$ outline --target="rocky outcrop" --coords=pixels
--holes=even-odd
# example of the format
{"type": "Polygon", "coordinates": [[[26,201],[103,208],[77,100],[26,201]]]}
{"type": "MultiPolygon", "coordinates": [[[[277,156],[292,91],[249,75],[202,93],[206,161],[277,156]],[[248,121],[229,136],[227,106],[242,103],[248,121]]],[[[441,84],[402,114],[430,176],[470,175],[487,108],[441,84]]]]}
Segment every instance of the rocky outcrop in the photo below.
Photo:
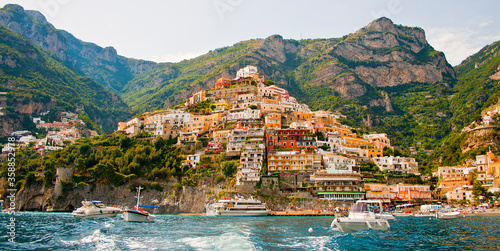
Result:
{"type": "Polygon", "coordinates": [[[279,35],[274,35],[265,39],[261,48],[261,50],[266,57],[275,59],[276,60],[282,63],[284,63],[286,59],[284,48],[283,38],[279,35]]]}
{"type": "Polygon", "coordinates": [[[466,153],[472,150],[485,147],[490,146],[494,149],[500,149],[500,138],[495,128],[483,128],[485,129],[480,129],[472,131],[467,134],[465,139],[460,147],[462,153],[466,153]]]}
{"type": "Polygon", "coordinates": [[[496,80],[500,80],[500,65],[498,65],[497,70],[498,71],[494,74],[490,76],[490,79],[496,80]]]}
{"type": "MultiPolygon", "coordinates": [[[[380,106],[384,107],[387,112],[389,112],[393,111],[393,109],[391,101],[389,95],[385,92],[381,92],[381,94],[383,97],[383,99],[376,99],[372,100],[369,102],[370,106],[380,106]]],[[[370,127],[371,125],[371,121],[370,123],[370,127]]],[[[368,119],[369,121],[369,118],[368,119]]]]}
{"type": "Polygon", "coordinates": [[[363,85],[358,82],[356,76],[355,76],[351,74],[345,74],[343,75],[338,76],[327,86],[334,89],[339,93],[342,98],[347,99],[353,99],[363,95],[365,92],[366,94],[366,89],[363,85]]]}
{"type": "MultiPolygon", "coordinates": [[[[331,52],[336,56],[353,71],[360,80],[374,87],[381,87],[394,86],[417,82],[422,83],[434,83],[439,82],[447,78],[455,78],[455,73],[452,67],[447,62],[443,53],[435,52],[425,39],[425,34],[423,30],[419,28],[406,27],[394,25],[390,19],[383,18],[374,21],[365,27],[350,35],[343,41],[333,47],[331,52]]],[[[337,88],[344,88],[340,84],[337,88]]]]}

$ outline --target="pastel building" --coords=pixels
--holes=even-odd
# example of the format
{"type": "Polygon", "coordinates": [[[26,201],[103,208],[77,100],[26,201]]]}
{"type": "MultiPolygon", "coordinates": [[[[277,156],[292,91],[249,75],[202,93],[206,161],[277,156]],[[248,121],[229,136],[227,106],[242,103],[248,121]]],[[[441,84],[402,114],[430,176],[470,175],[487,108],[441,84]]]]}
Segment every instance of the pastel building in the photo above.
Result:
{"type": "Polygon", "coordinates": [[[414,158],[402,157],[386,156],[388,157],[377,157],[373,158],[375,164],[379,167],[381,171],[386,171],[399,172],[407,174],[417,174],[418,172],[418,162],[416,162],[414,158]]]}
{"type": "Polygon", "coordinates": [[[277,171],[281,173],[311,173],[322,168],[321,161],[321,156],[313,151],[273,151],[268,153],[268,172],[271,173],[277,171]]]}

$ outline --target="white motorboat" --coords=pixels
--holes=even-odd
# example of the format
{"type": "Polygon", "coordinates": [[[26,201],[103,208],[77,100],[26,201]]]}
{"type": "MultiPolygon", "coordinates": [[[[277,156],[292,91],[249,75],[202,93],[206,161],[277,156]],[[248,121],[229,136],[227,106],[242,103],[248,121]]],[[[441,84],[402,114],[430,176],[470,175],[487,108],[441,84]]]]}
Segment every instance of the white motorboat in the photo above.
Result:
{"type": "Polygon", "coordinates": [[[137,198],[137,203],[134,209],[124,209],[122,212],[122,217],[124,221],[131,222],[154,222],[156,218],[156,216],[144,210],[143,208],[160,208],[156,206],[152,206],[140,205],[140,190],[144,188],[140,187],[137,187],[138,193],[139,194],[135,197],[137,198]]]}
{"type": "Polygon", "coordinates": [[[331,226],[332,227],[336,226],[340,231],[345,232],[352,232],[364,230],[368,229],[381,230],[387,230],[391,227],[387,219],[380,216],[373,212],[373,209],[382,209],[382,202],[377,200],[358,200],[353,206],[352,204],[348,217],[340,217],[336,218],[332,221],[331,226]]]}
{"type": "Polygon", "coordinates": [[[239,197],[235,198],[225,198],[221,199],[217,202],[206,206],[206,215],[209,216],[266,216],[271,212],[266,208],[265,204],[259,201],[252,198],[248,199],[239,197]]]}
{"type": "Polygon", "coordinates": [[[121,210],[119,208],[107,206],[100,201],[82,201],[83,206],[77,209],[72,212],[72,215],[79,218],[105,217],[113,217],[117,215],[121,210]]]}
{"type": "Polygon", "coordinates": [[[460,212],[437,212],[435,215],[436,218],[439,219],[453,219],[457,218],[460,214],[460,212]]]}

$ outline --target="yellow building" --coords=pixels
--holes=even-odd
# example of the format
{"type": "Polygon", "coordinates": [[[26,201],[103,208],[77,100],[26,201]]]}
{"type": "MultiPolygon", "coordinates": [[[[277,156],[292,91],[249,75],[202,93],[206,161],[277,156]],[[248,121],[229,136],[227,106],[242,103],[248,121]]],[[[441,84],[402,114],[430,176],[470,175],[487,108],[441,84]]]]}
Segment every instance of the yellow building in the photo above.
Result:
{"type": "Polygon", "coordinates": [[[375,183],[365,183],[366,199],[370,199],[381,200],[386,203],[390,203],[393,198],[394,200],[397,196],[397,194],[392,191],[391,190],[387,184],[375,183]]]}
{"type": "Polygon", "coordinates": [[[368,144],[368,140],[356,137],[356,134],[352,134],[349,136],[341,136],[343,140],[344,146],[351,147],[361,148],[360,147],[368,148],[369,142],[368,144]]]}
{"type": "Polygon", "coordinates": [[[216,142],[228,142],[230,134],[231,134],[232,129],[215,129],[217,130],[213,130],[213,140],[216,142]]]}
{"type": "Polygon", "coordinates": [[[367,149],[368,153],[368,157],[372,158],[377,157],[382,157],[383,155],[383,149],[374,148],[371,148],[367,149]]]}
{"type": "Polygon", "coordinates": [[[214,102],[216,103],[212,103],[214,104],[216,108],[215,107],[214,111],[225,111],[230,109],[231,108],[227,102],[214,102]]]}
{"type": "Polygon", "coordinates": [[[343,137],[344,136],[351,136],[353,135],[352,132],[349,128],[346,128],[341,126],[329,127],[325,125],[325,132],[328,133],[332,133],[337,132],[339,136],[343,137]]]}
{"type": "Polygon", "coordinates": [[[281,113],[275,112],[269,112],[264,115],[265,127],[268,128],[281,129],[281,113]]]}

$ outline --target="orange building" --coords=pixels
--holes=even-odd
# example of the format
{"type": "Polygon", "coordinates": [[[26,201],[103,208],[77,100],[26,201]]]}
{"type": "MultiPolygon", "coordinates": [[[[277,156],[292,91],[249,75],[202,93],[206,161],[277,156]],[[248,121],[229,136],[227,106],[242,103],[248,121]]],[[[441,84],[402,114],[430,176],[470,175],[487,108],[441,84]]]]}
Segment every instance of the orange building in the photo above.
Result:
{"type": "Polygon", "coordinates": [[[217,89],[221,89],[225,87],[230,87],[232,85],[233,81],[231,79],[227,78],[219,78],[215,84],[215,88],[217,89]]]}
{"type": "Polygon", "coordinates": [[[403,184],[399,184],[389,185],[390,189],[392,192],[397,194],[397,197],[393,199],[395,200],[404,201],[411,201],[417,199],[428,200],[432,200],[432,196],[430,188],[430,185],[421,185],[403,184]]]}

